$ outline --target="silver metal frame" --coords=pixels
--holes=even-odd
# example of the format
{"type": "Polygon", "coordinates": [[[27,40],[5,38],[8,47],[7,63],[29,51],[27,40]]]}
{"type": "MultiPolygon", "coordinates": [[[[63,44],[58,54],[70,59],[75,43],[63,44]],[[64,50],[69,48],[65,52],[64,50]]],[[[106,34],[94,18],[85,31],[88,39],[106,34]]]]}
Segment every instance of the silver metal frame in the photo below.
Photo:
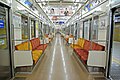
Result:
{"type": "Polygon", "coordinates": [[[112,62],[112,52],[113,42],[113,38],[114,24],[114,14],[116,10],[116,9],[120,7],[120,6],[119,2],[118,4],[110,5],[109,20],[110,18],[109,25],[111,27],[107,28],[109,29],[108,35],[109,37],[108,38],[108,42],[107,40],[108,44],[108,54],[107,58],[108,56],[107,61],[106,73],[106,77],[111,79],[112,80],[111,76],[110,75],[111,66],[112,62]]]}
{"type": "MultiPolygon", "coordinates": [[[[5,8],[6,12],[6,29],[7,33],[6,31],[7,35],[6,33],[7,37],[6,36],[7,40],[6,39],[7,42],[9,53],[10,64],[11,72],[9,73],[13,74],[12,71],[13,66],[12,64],[12,60],[11,56],[12,58],[11,51],[11,41],[10,43],[11,39],[11,34],[9,34],[10,32],[10,24],[11,26],[10,21],[10,16],[9,11],[10,9],[9,8],[5,8]]],[[[11,76],[12,78],[12,75],[11,76]]]]}
{"type": "MultiPolygon", "coordinates": [[[[14,37],[12,41],[29,41],[28,46],[30,51],[30,43],[29,45],[30,41],[31,37],[30,38],[31,32],[30,34],[31,30],[30,32],[31,28],[30,30],[31,23],[30,25],[31,21],[30,14],[33,15],[33,16],[38,18],[39,20],[39,17],[35,16],[26,10],[28,13],[26,17],[28,18],[28,23],[27,27],[28,29],[28,39],[26,40],[21,39],[23,40],[14,40],[14,37]]],[[[42,58],[42,56],[45,54],[43,53],[40,57],[38,61],[34,66],[31,72],[18,72],[15,74],[31,74],[34,70],[38,63],[42,58]]],[[[13,25],[13,29],[14,31],[14,27],[13,25]]],[[[24,6],[26,8],[23,4],[22,6],[24,6]]],[[[31,11],[31,10],[30,9],[30,11],[31,11]]],[[[42,30],[43,30],[43,29],[42,28],[42,30]]],[[[14,50],[13,51],[14,53],[14,50]]],[[[31,52],[31,54],[32,54],[32,53],[31,52]]],[[[33,56],[32,55],[32,57],[33,57],[33,56]]]]}
{"type": "Polygon", "coordinates": [[[6,33],[7,37],[7,42],[8,46],[7,44],[9,50],[9,54],[10,64],[10,74],[11,74],[10,78],[14,77],[14,65],[13,67],[14,63],[13,65],[13,59],[12,48],[12,44],[10,43],[12,43],[11,30],[12,16],[11,18],[12,13],[12,9],[11,9],[10,5],[9,5],[2,1],[0,1],[0,4],[4,5],[4,6],[6,9],[6,29],[7,33],[6,31],[7,35],[6,33]]]}

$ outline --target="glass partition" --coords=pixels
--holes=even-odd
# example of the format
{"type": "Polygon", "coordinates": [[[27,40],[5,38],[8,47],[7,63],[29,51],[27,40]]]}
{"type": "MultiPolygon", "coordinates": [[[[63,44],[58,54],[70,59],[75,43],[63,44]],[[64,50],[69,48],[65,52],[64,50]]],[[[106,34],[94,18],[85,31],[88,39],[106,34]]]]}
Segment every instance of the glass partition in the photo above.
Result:
{"type": "Polygon", "coordinates": [[[120,2],[120,0],[109,0],[112,2],[116,2],[116,3],[120,2]]]}
{"type": "Polygon", "coordinates": [[[76,25],[73,25],[75,24],[71,25],[71,34],[74,35],[74,26],[76,25]]]}
{"type": "Polygon", "coordinates": [[[35,26],[35,20],[31,20],[31,38],[35,38],[36,34],[35,36],[36,26],[35,28],[36,24],[35,26]]]}
{"type": "Polygon", "coordinates": [[[91,28],[91,41],[93,41],[100,44],[104,46],[106,46],[106,37],[107,33],[106,35],[107,31],[107,27],[108,23],[106,22],[108,22],[107,18],[109,17],[104,13],[103,15],[95,16],[93,16],[93,24],[91,28]]]}
{"type": "Polygon", "coordinates": [[[20,65],[15,66],[15,73],[24,72],[24,73],[29,72],[31,72],[33,69],[38,60],[35,60],[35,55],[32,54],[32,42],[29,41],[32,40],[35,38],[36,38],[36,28],[37,26],[34,19],[32,18],[34,17],[29,16],[32,14],[30,14],[26,11],[21,11],[17,10],[19,11],[15,11],[13,15],[13,26],[15,27],[12,27],[14,31],[14,50],[13,48],[14,55],[20,54],[20,53],[22,54],[18,56],[21,57],[23,54],[24,56],[24,52],[27,56],[29,53],[29,57],[26,58],[26,60],[29,59],[31,59],[31,64],[29,65],[24,64],[20,66],[20,65]]]}
{"type": "Polygon", "coordinates": [[[80,37],[80,24],[78,20],[77,22],[77,39],[81,38],[80,37]]]}
{"type": "Polygon", "coordinates": [[[93,19],[93,24],[91,28],[92,29],[91,32],[91,40],[98,40],[98,31],[99,21],[99,17],[97,16],[96,15],[93,19]]]}
{"type": "Polygon", "coordinates": [[[78,25],[79,24],[75,23],[75,27],[74,32],[75,40],[77,40],[78,36],[78,25]]]}
{"type": "Polygon", "coordinates": [[[70,27],[66,27],[66,30],[65,28],[66,35],[69,34],[70,34],[70,27]]]}
{"type": "Polygon", "coordinates": [[[89,37],[90,32],[88,31],[90,31],[90,27],[89,20],[85,21],[83,23],[83,35],[84,39],[85,39],[89,40],[90,36],[89,37]]]}
{"type": "MultiPolygon", "coordinates": [[[[90,41],[90,50],[94,50],[98,51],[99,50],[92,48],[96,46],[93,44],[97,44],[105,47],[104,51],[106,51],[106,44],[107,40],[105,39],[107,39],[106,34],[107,36],[106,32],[107,34],[108,20],[108,15],[107,14],[103,12],[104,13],[95,14],[97,15],[93,14],[92,15],[92,16],[88,18],[89,19],[83,22],[84,27],[82,28],[84,28],[83,31],[84,31],[83,34],[84,39],[86,39],[90,41]]],[[[102,72],[105,73],[105,68],[101,67],[96,67],[88,66],[88,70],[91,72],[102,72]],[[95,70],[95,68],[98,70],[98,71],[95,70]]],[[[104,57],[103,61],[105,59],[104,57]]]]}
{"type": "Polygon", "coordinates": [[[29,38],[28,33],[28,29],[29,31],[28,26],[28,17],[23,15],[21,17],[21,21],[22,33],[22,39],[28,39],[29,38]]]}
{"type": "Polygon", "coordinates": [[[43,26],[42,22],[39,22],[39,25],[38,30],[39,28],[38,33],[38,37],[41,39],[43,39],[43,31],[42,24],[43,26]]]}
{"type": "Polygon", "coordinates": [[[118,7],[114,8],[110,11],[112,11],[110,18],[111,16],[111,24],[110,28],[111,26],[110,42],[109,40],[110,44],[109,49],[110,47],[109,54],[109,58],[108,73],[107,73],[109,78],[109,75],[112,79],[113,80],[119,80],[120,78],[120,74],[119,76],[120,70],[120,4],[118,7]]]}
{"type": "Polygon", "coordinates": [[[79,26],[78,24],[79,28],[78,34],[79,32],[78,37],[79,38],[83,38],[83,31],[84,33],[83,28],[83,22],[81,21],[79,21],[79,26]]]}

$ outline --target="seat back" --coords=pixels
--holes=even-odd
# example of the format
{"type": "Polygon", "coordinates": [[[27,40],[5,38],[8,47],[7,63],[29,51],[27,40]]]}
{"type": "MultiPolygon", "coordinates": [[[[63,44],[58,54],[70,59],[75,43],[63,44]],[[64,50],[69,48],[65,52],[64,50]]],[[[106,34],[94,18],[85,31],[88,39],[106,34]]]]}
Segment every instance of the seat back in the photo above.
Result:
{"type": "Polygon", "coordinates": [[[86,40],[85,39],[84,48],[87,52],[88,51],[90,50],[91,45],[90,41],[86,40]]]}
{"type": "Polygon", "coordinates": [[[15,49],[18,50],[32,50],[32,46],[30,42],[26,41],[28,42],[24,42],[15,46],[15,49]]]}
{"type": "Polygon", "coordinates": [[[105,50],[105,46],[103,46],[99,44],[98,43],[95,49],[96,50],[100,51],[104,51],[105,50]]]}
{"type": "Polygon", "coordinates": [[[84,48],[85,39],[81,38],[79,38],[78,41],[78,45],[82,48],[84,48]]]}
{"type": "Polygon", "coordinates": [[[35,38],[31,40],[30,41],[32,46],[32,50],[35,50],[40,44],[40,39],[39,38],[35,38]]]}
{"type": "Polygon", "coordinates": [[[97,43],[92,42],[92,50],[103,51],[105,50],[105,46],[101,45],[97,43]]]}

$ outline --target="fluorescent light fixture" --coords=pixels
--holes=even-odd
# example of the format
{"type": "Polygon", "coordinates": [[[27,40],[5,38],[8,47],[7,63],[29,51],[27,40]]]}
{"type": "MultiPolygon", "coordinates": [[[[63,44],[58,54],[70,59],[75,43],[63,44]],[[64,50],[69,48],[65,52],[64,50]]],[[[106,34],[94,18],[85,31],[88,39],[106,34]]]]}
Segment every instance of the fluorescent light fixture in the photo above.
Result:
{"type": "Polygon", "coordinates": [[[75,2],[79,2],[81,0],[75,0],[75,2]]]}
{"type": "Polygon", "coordinates": [[[13,2],[11,0],[7,0],[7,4],[8,2],[9,4],[13,2]]]}
{"type": "Polygon", "coordinates": [[[43,6],[44,5],[47,3],[43,2],[43,6]]]}
{"type": "Polygon", "coordinates": [[[43,1],[47,1],[45,0],[40,0],[43,1]]]}
{"type": "Polygon", "coordinates": [[[77,5],[77,3],[73,3],[76,5],[77,5]]]}
{"type": "Polygon", "coordinates": [[[72,1],[73,2],[75,0],[62,0],[65,1],[72,1]]]}
{"type": "Polygon", "coordinates": [[[110,1],[109,4],[106,5],[106,7],[109,7],[110,5],[115,3],[115,1],[110,1]]]}
{"type": "Polygon", "coordinates": [[[94,10],[96,11],[101,11],[102,10],[101,7],[99,7],[94,10]]]}
{"type": "Polygon", "coordinates": [[[38,14],[38,12],[39,11],[35,10],[34,13],[38,14]]]}
{"type": "Polygon", "coordinates": [[[17,6],[17,9],[20,10],[25,10],[25,7],[23,6],[17,6]]]}

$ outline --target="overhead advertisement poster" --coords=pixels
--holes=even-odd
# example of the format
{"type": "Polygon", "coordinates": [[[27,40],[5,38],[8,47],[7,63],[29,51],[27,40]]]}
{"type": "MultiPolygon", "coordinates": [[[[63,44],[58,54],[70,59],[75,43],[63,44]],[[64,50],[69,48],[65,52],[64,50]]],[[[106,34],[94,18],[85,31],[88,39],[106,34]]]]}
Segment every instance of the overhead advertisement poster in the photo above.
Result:
{"type": "Polygon", "coordinates": [[[90,11],[91,10],[97,6],[103,1],[101,0],[91,0],[93,1],[88,1],[84,7],[82,9],[82,14],[83,14],[90,11]]]}

